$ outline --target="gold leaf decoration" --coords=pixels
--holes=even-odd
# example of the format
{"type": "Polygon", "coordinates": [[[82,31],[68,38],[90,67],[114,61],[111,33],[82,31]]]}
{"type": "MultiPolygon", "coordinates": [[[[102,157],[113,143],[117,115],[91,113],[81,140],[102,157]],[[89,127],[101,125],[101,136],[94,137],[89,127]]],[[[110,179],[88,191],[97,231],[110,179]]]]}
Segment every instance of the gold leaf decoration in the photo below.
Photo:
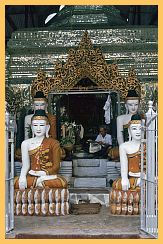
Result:
{"type": "Polygon", "coordinates": [[[32,97],[35,92],[39,90],[43,91],[45,96],[48,96],[48,93],[52,91],[58,92],[63,91],[84,90],[94,89],[95,90],[103,90],[107,91],[111,90],[115,91],[119,93],[123,100],[126,96],[128,89],[135,89],[140,95],[140,84],[136,76],[134,69],[129,72],[127,79],[121,76],[118,71],[118,65],[114,63],[108,65],[100,48],[94,48],[90,38],[87,31],[85,31],[81,40],[77,48],[69,50],[67,60],[65,64],[58,60],[56,63],[54,71],[55,71],[54,77],[48,78],[43,71],[38,71],[37,78],[33,81],[31,89],[32,91],[32,97]],[[92,85],[84,87],[79,81],[84,78],[88,78],[92,81],[92,85]]]}

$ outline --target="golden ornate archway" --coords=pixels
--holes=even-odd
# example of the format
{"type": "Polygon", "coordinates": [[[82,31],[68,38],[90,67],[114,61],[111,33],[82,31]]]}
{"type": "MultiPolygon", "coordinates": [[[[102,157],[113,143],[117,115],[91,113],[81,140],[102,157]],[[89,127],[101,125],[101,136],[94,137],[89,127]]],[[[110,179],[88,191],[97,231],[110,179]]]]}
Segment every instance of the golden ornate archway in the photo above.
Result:
{"type": "Polygon", "coordinates": [[[123,100],[126,96],[128,89],[135,89],[139,95],[141,90],[139,82],[137,78],[134,70],[129,71],[127,78],[121,76],[118,71],[118,65],[114,63],[108,65],[100,48],[94,48],[91,41],[87,31],[85,31],[81,40],[78,47],[74,49],[69,49],[67,60],[64,64],[58,60],[55,66],[55,73],[54,77],[46,77],[46,74],[42,71],[38,71],[37,78],[33,81],[31,91],[32,89],[32,96],[37,90],[42,90],[46,96],[52,91],[58,92],[69,91],[93,90],[112,90],[120,93],[119,94],[123,100]],[[89,86],[83,86],[79,81],[84,78],[89,78],[93,83],[89,86]]]}

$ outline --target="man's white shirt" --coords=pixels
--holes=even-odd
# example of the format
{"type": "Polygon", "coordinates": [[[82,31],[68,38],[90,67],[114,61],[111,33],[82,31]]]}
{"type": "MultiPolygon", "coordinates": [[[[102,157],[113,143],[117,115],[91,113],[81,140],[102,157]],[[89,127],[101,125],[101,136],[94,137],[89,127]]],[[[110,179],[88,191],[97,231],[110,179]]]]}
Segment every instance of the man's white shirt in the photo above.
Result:
{"type": "Polygon", "coordinates": [[[106,134],[104,137],[100,134],[99,134],[96,139],[95,141],[98,142],[102,141],[104,143],[110,145],[112,145],[112,139],[110,134],[106,134]]]}

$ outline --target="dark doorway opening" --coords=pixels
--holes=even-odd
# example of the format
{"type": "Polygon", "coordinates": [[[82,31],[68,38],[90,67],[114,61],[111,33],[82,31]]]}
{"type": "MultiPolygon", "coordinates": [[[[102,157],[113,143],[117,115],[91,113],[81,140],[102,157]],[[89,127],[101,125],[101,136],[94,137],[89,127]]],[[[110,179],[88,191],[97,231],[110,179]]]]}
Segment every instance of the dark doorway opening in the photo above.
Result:
{"type": "Polygon", "coordinates": [[[76,124],[81,124],[84,128],[84,135],[86,139],[89,137],[92,139],[96,139],[93,137],[97,136],[98,130],[99,125],[100,125],[104,124],[105,120],[104,116],[104,112],[103,108],[106,100],[107,98],[107,94],[72,94],[70,95],[63,95],[61,99],[60,100],[60,107],[65,107],[67,112],[69,122],[74,122],[74,120],[76,124]]]}

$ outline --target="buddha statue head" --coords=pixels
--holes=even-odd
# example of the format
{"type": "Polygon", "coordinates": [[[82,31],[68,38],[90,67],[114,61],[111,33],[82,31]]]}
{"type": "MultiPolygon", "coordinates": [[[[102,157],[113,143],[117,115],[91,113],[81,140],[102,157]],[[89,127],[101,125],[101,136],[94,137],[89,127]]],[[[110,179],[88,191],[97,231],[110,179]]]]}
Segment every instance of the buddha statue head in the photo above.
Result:
{"type": "Polygon", "coordinates": [[[42,91],[37,91],[33,99],[34,111],[38,110],[42,109],[40,110],[45,110],[47,113],[47,106],[48,104],[47,99],[42,91]]]}
{"type": "Polygon", "coordinates": [[[46,136],[48,139],[49,135],[48,134],[50,127],[47,115],[46,114],[45,110],[43,110],[39,109],[41,110],[36,110],[34,114],[31,119],[31,125],[33,137],[35,136],[36,137],[41,137],[46,136]]]}
{"type": "Polygon", "coordinates": [[[136,114],[132,115],[131,119],[128,124],[129,128],[128,126],[130,140],[139,141],[141,140],[141,127],[142,129],[141,123],[142,119],[141,121],[141,116],[139,114],[136,114]]]}
{"type": "Polygon", "coordinates": [[[140,99],[138,95],[135,90],[128,90],[128,93],[125,100],[126,113],[128,114],[128,113],[132,115],[132,114],[136,114],[138,111],[139,105],[139,101],[140,99]]]}

